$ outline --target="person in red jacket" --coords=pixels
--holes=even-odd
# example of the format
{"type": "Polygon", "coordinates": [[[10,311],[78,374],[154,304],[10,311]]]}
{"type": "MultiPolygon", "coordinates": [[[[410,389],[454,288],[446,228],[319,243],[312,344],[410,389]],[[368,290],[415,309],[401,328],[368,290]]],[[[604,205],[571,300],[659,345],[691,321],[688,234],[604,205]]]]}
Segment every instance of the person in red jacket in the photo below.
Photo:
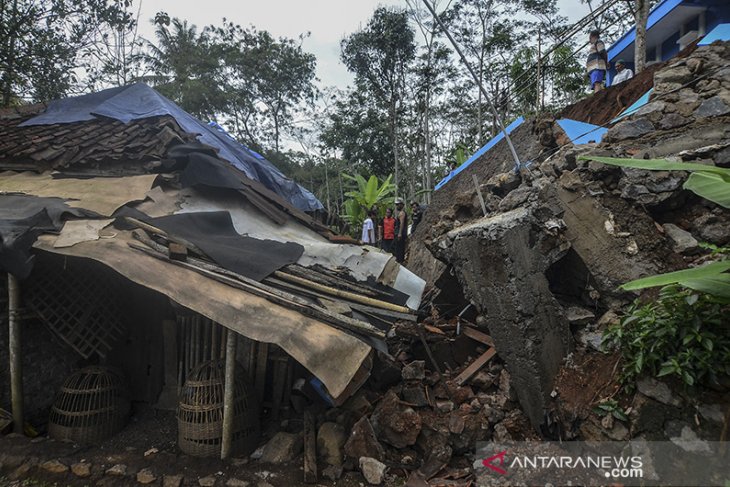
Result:
{"type": "Polygon", "coordinates": [[[386,208],[386,214],[382,221],[382,249],[390,253],[394,253],[395,229],[395,224],[396,222],[393,216],[393,212],[391,208],[386,208]]]}

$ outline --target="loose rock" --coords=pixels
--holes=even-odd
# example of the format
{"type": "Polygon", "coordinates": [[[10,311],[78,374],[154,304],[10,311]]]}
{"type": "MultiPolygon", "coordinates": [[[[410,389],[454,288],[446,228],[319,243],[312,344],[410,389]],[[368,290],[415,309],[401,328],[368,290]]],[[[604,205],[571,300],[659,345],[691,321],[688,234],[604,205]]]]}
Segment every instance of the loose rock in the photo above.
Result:
{"type": "Polygon", "coordinates": [[[59,474],[67,472],[69,469],[69,467],[58,460],[50,460],[40,464],[40,468],[47,471],[51,473],[59,474]]]}
{"type": "Polygon", "coordinates": [[[303,440],[301,435],[284,432],[279,432],[265,445],[261,456],[260,461],[267,463],[284,463],[292,460],[298,456],[303,450],[303,440]]]}
{"type": "Polygon", "coordinates": [[[127,470],[128,468],[126,465],[122,464],[117,464],[111,467],[112,468],[107,469],[105,473],[108,475],[115,476],[123,476],[127,474],[127,470]]]}
{"type": "Polygon", "coordinates": [[[386,468],[386,465],[373,458],[367,457],[363,457],[359,459],[360,469],[367,482],[372,485],[378,485],[382,484],[386,468]]]}
{"type": "Polygon", "coordinates": [[[137,473],[136,477],[137,481],[141,484],[149,484],[154,482],[158,479],[154,474],[150,468],[144,468],[137,473]]]}
{"type": "Polygon", "coordinates": [[[344,446],[344,451],[347,456],[356,460],[362,457],[372,457],[381,460],[386,456],[383,447],[378,440],[371,424],[367,417],[362,417],[353,427],[349,437],[344,446]]]}
{"type": "Polygon", "coordinates": [[[78,477],[83,478],[88,478],[91,474],[91,464],[87,462],[80,462],[72,465],[71,468],[72,473],[78,477]]]}
{"type": "Polygon", "coordinates": [[[165,475],[163,478],[163,487],[180,487],[182,483],[183,479],[183,475],[165,475]]]}
{"type": "Polygon", "coordinates": [[[198,484],[202,487],[212,487],[215,485],[216,481],[216,477],[214,476],[206,476],[208,477],[199,478],[198,480],[198,484]]]}

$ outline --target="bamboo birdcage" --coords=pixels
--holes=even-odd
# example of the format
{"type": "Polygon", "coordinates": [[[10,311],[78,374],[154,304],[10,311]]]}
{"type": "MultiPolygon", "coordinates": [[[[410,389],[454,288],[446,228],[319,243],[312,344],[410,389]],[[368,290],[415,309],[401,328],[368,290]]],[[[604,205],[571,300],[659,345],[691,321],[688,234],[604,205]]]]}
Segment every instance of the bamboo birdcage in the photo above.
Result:
{"type": "Polygon", "coordinates": [[[121,430],[128,420],[131,406],[128,387],[125,378],[118,372],[109,368],[98,366],[90,366],[74,372],[64,383],[56,397],[50,413],[48,432],[51,437],[60,440],[69,440],[80,443],[92,443],[109,437],[121,430]]]}
{"type": "MultiPolygon", "coordinates": [[[[190,373],[181,391],[178,412],[178,444],[182,451],[193,456],[210,457],[220,455],[222,438],[225,371],[225,360],[210,360],[197,365],[190,373]]],[[[246,371],[237,362],[235,374],[234,407],[232,453],[249,453],[256,448],[259,437],[259,408],[254,389],[247,380],[246,371]]]]}

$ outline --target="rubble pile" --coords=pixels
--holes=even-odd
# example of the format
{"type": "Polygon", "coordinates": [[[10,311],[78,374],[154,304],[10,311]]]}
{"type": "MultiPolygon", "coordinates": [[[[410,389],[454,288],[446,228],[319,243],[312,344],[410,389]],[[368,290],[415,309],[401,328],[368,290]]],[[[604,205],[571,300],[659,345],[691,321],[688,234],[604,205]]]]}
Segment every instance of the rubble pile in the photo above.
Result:
{"type": "MultiPolygon", "coordinates": [[[[549,431],[557,376],[564,372],[566,357],[600,347],[601,332],[636,295],[618,290],[619,284],[645,276],[684,268],[707,258],[700,241],[722,246],[730,242],[730,212],[681,188],[688,175],[682,172],[647,171],[615,167],[578,157],[592,155],[648,159],[661,158],[730,167],[730,43],[717,42],[674,60],[654,73],[654,90],[647,105],[610,128],[600,144],[564,145],[550,149],[533,133],[533,156],[522,158],[533,162],[516,173],[506,168],[503,142],[478,161],[480,168],[494,168],[490,174],[477,174],[488,214],[483,217],[476,187],[468,188],[472,170],[466,170],[433,195],[434,201],[413,240],[411,268],[419,273],[419,266],[436,269],[425,251],[441,261],[440,274],[430,276],[432,286],[450,276],[458,282],[466,300],[478,310],[477,325],[492,336],[522,407],[536,430],[549,431]]],[[[523,150],[531,145],[514,134],[515,145],[523,150]]]]}

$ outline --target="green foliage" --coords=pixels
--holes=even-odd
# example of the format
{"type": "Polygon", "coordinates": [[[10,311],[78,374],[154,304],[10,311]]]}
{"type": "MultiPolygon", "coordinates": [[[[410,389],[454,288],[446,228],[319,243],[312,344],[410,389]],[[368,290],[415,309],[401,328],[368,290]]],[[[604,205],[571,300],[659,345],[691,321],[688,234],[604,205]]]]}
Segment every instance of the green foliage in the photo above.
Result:
{"type": "Polygon", "coordinates": [[[615,418],[622,421],[628,421],[628,417],[625,411],[621,408],[616,400],[612,399],[608,399],[603,401],[595,407],[594,407],[593,411],[600,416],[604,416],[611,415],[615,418]]]}
{"type": "Polygon", "coordinates": [[[368,211],[374,206],[377,206],[381,215],[385,213],[385,208],[393,204],[395,188],[391,181],[391,176],[389,176],[381,183],[375,175],[370,176],[367,180],[359,174],[353,176],[346,174],[341,175],[349,182],[351,189],[344,194],[349,198],[345,201],[345,214],[341,216],[353,227],[360,225],[364,220],[368,211]]]}
{"type": "Polygon", "coordinates": [[[103,40],[107,39],[111,31],[130,29],[134,24],[134,18],[128,11],[132,0],[1,0],[0,5],[0,86],[3,107],[26,100],[45,101],[63,96],[78,82],[75,69],[80,67],[91,68],[89,55],[93,53],[96,60],[103,40]]]}
{"type": "Polygon", "coordinates": [[[728,302],[706,293],[684,288],[678,285],[672,285],[662,288],[657,299],[645,305],[636,300],[621,322],[610,326],[604,338],[605,346],[619,346],[623,359],[623,381],[632,380],[644,372],[656,376],[676,376],[689,386],[705,381],[716,382],[720,375],[730,375],[730,323],[726,318],[730,312],[728,302]]]}

